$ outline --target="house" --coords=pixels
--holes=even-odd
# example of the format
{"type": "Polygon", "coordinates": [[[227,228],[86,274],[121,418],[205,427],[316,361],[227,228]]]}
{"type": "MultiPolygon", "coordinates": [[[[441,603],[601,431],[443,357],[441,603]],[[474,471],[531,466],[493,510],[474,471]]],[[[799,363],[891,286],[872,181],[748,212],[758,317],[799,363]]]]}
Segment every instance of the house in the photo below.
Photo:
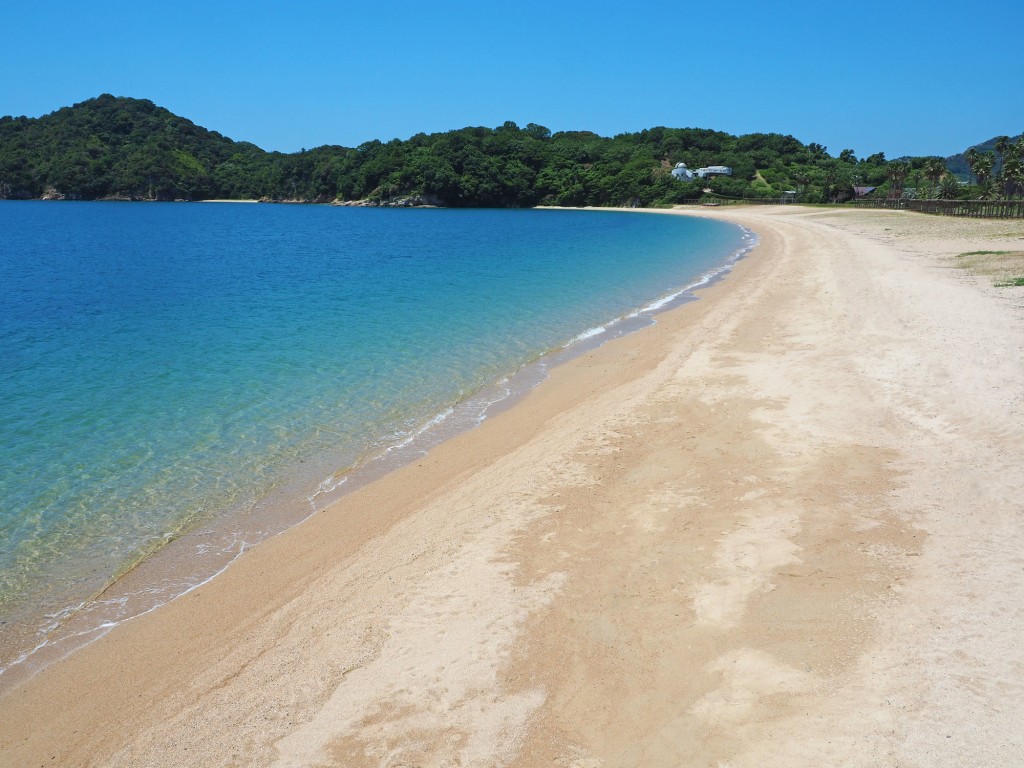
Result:
{"type": "Polygon", "coordinates": [[[876,188],[872,186],[854,186],[853,189],[854,195],[854,199],[862,199],[866,197],[872,193],[876,188]]]}
{"type": "Polygon", "coordinates": [[[676,164],[675,168],[671,171],[671,175],[676,179],[682,181],[691,181],[695,178],[705,179],[715,176],[731,176],[733,172],[731,167],[723,166],[711,166],[699,168],[694,171],[689,170],[685,163],[680,162],[676,164]]]}
{"type": "Polygon", "coordinates": [[[671,172],[672,177],[681,181],[692,181],[694,177],[694,173],[690,171],[685,163],[679,162],[671,172]]]}
{"type": "Polygon", "coordinates": [[[694,173],[698,178],[709,178],[715,176],[731,176],[733,172],[731,167],[715,165],[717,166],[710,166],[697,169],[694,173]]]}

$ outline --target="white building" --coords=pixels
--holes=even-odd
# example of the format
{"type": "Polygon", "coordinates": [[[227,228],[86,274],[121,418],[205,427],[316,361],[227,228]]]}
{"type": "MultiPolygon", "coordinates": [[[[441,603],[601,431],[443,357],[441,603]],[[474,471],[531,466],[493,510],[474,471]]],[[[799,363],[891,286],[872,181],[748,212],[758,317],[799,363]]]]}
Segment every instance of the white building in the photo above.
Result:
{"type": "Polygon", "coordinates": [[[703,179],[715,176],[731,176],[733,172],[731,167],[723,166],[711,166],[699,168],[694,171],[689,170],[685,163],[681,162],[676,164],[675,168],[671,171],[671,175],[676,179],[682,181],[691,181],[695,178],[699,178],[703,179]]]}
{"type": "Polygon", "coordinates": [[[718,175],[725,176],[731,176],[733,172],[731,167],[723,166],[709,166],[707,167],[699,168],[693,173],[700,178],[706,178],[718,175]]]}
{"type": "Polygon", "coordinates": [[[694,177],[694,173],[688,169],[686,164],[682,162],[676,164],[675,168],[671,171],[671,175],[675,178],[682,181],[691,181],[694,177]]]}

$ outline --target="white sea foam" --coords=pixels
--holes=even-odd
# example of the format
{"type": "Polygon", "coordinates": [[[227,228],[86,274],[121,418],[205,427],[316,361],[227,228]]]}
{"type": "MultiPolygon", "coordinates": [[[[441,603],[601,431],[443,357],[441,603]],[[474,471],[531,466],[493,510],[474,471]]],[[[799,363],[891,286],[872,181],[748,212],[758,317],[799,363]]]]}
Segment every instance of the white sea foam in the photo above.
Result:
{"type": "Polygon", "coordinates": [[[335,473],[322,480],[312,492],[307,495],[307,502],[312,506],[315,512],[316,506],[316,498],[333,492],[348,481],[347,476],[339,475],[335,473]]]}
{"type": "Polygon", "coordinates": [[[693,291],[706,286],[730,271],[738,260],[755,247],[758,242],[757,235],[747,228],[741,227],[743,231],[742,238],[746,245],[731,254],[721,266],[702,275],[696,280],[678,289],[672,291],[622,316],[603,325],[591,328],[573,338],[562,347],[567,348],[602,334],[606,334],[616,325],[623,321],[651,315],[671,306],[685,298],[690,298],[693,291]]]}
{"type": "Polygon", "coordinates": [[[594,327],[590,328],[574,337],[563,346],[567,347],[606,332],[608,328],[604,325],[594,327]]]}
{"type": "MultiPolygon", "coordinates": [[[[115,619],[103,619],[93,626],[61,636],[55,639],[50,636],[63,625],[63,621],[76,615],[86,607],[86,603],[70,606],[54,614],[46,615],[55,622],[42,629],[43,639],[35,646],[21,654],[4,667],[0,667],[0,678],[12,670],[32,660],[34,656],[49,648],[53,648],[59,644],[62,648],[55,657],[46,659],[47,664],[59,660],[82,647],[104,636],[118,626],[153,612],[169,601],[188,594],[213,580],[225,572],[248,547],[246,541],[240,541],[237,553],[214,572],[179,591],[175,590],[173,594],[155,602],[145,609],[131,615],[115,619]]],[[[95,605],[107,606],[116,605],[124,607],[131,597],[94,601],[95,605]]],[[[159,590],[145,590],[140,590],[136,594],[156,592],[162,594],[159,590]]]]}
{"type": "MultiPolygon", "coordinates": [[[[528,363],[515,372],[479,390],[469,397],[443,410],[413,429],[396,433],[383,449],[345,474],[334,474],[323,480],[307,498],[314,514],[341,497],[346,489],[341,487],[350,481],[352,490],[362,485],[363,475],[370,477],[403,466],[453,435],[479,425],[489,416],[494,408],[531,389],[547,378],[549,366],[569,358],[588,343],[600,345],[602,336],[612,337],[612,332],[625,325],[623,321],[652,316],[685,298],[690,298],[693,291],[709,284],[731,270],[737,261],[758,244],[757,236],[751,230],[741,227],[744,246],[733,253],[717,268],[701,275],[698,279],[670,292],[631,312],[603,324],[591,327],[573,337],[557,349],[569,357],[553,353],[528,363]]],[[[641,326],[635,326],[621,332],[628,332],[641,326]]]]}
{"type": "MultiPolygon", "coordinates": [[[[653,315],[691,296],[692,291],[707,285],[732,269],[734,263],[757,244],[756,235],[744,229],[742,247],[730,256],[719,268],[706,273],[696,280],[611,321],[584,330],[546,356],[525,365],[514,373],[500,379],[408,430],[394,433],[391,439],[383,441],[376,452],[349,471],[333,473],[319,480],[307,479],[313,489],[306,494],[306,516],[318,512],[345,494],[379,475],[409,463],[449,437],[480,424],[501,407],[547,378],[549,367],[616,336],[654,322],[653,315]],[[637,318],[647,321],[638,325],[637,318]]],[[[197,555],[218,554],[225,558],[214,571],[190,584],[186,581],[136,590],[132,595],[94,601],[100,615],[80,603],[51,616],[39,642],[0,669],[0,676],[23,664],[34,665],[36,656],[41,656],[44,663],[61,657],[103,635],[120,624],[151,612],[164,603],[197,589],[223,573],[250,544],[239,538],[220,548],[203,542],[192,549],[197,555]],[[131,598],[140,595],[152,596],[145,608],[131,615],[124,615],[133,609],[131,598]],[[73,629],[87,613],[96,623],[79,631],[73,629]]],[[[266,529],[246,528],[248,541],[260,541],[283,528],[266,529]]],[[[294,499],[301,504],[301,490],[294,499]]]]}
{"type": "Polygon", "coordinates": [[[440,425],[450,417],[454,412],[454,407],[450,407],[431,418],[422,425],[410,433],[400,441],[386,448],[384,453],[391,453],[395,451],[400,450],[412,444],[419,437],[440,425]]]}

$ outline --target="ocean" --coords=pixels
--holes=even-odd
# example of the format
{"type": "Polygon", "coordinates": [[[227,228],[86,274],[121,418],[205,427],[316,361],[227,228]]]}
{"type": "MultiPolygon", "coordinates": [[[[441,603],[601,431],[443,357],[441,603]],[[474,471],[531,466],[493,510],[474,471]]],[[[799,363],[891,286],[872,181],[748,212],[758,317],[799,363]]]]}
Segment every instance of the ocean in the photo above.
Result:
{"type": "Polygon", "coordinates": [[[548,364],[650,321],[656,310],[691,297],[689,290],[721,273],[752,244],[752,235],[730,224],[693,218],[604,211],[359,209],[324,206],[10,202],[0,202],[0,670],[0,684],[213,577],[245,548],[313,514],[347,491],[485,419],[488,412],[543,378],[548,364]]]}

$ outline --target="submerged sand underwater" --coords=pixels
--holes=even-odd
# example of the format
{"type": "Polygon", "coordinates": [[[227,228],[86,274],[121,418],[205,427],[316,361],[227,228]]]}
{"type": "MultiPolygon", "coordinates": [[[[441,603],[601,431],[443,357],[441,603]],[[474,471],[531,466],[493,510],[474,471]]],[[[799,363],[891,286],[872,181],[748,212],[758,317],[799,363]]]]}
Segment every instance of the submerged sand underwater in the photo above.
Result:
{"type": "Polygon", "coordinates": [[[785,207],[703,212],[754,229],[761,244],[727,279],[703,291],[701,300],[659,316],[657,324],[570,361],[514,407],[242,556],[222,577],[91,645],[0,698],[0,765],[217,766],[622,766],[1010,765],[1024,749],[1024,553],[1024,386],[1024,289],[999,288],[953,267],[955,254],[985,248],[1022,249],[1024,222],[945,219],[898,212],[785,207]]]}

